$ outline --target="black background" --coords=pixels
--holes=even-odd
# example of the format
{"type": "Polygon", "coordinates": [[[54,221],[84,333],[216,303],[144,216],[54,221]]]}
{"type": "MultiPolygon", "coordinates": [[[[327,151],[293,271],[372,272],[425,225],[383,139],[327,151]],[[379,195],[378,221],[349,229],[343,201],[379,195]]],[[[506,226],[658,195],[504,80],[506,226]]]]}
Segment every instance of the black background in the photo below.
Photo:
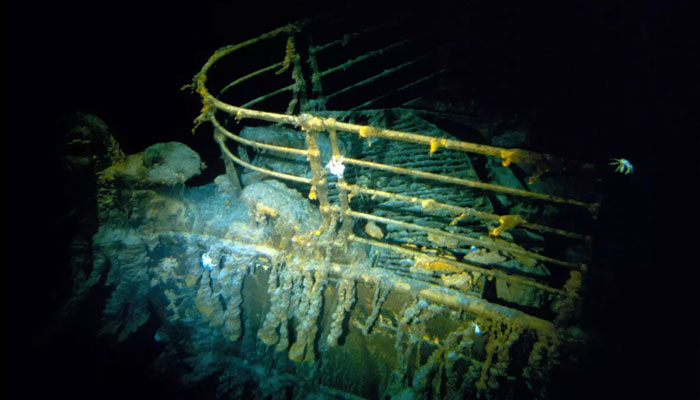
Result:
{"type": "MultiPolygon", "coordinates": [[[[676,160],[660,144],[680,140],[690,113],[688,104],[677,104],[691,89],[680,76],[689,67],[681,59],[691,48],[681,45],[689,12],[668,2],[579,1],[563,2],[454,1],[408,2],[246,2],[202,1],[188,3],[166,2],[23,2],[6,6],[5,36],[9,46],[6,55],[6,169],[10,243],[6,301],[9,311],[11,390],[15,397],[31,398],[45,393],[76,398],[194,398],[202,395],[151,373],[148,365],[156,353],[149,338],[134,338],[130,346],[114,346],[93,336],[96,321],[81,320],[71,327],[55,330],[55,313],[71,292],[66,250],[71,232],[56,222],[69,209],[58,148],[74,111],[92,112],[107,122],[126,153],[138,152],[157,141],[184,141],[214,164],[218,156],[209,135],[191,136],[192,121],[200,107],[199,98],[181,90],[213,51],[224,45],[240,42],[299,18],[325,12],[345,12],[357,19],[366,13],[391,19],[397,10],[424,15],[426,25],[447,23],[452,34],[478,44],[467,57],[480,60],[464,83],[470,90],[464,101],[475,99],[493,109],[504,108],[528,121],[535,149],[600,163],[611,157],[627,157],[635,163],[635,175],[606,177],[608,194],[598,233],[598,264],[586,313],[586,324],[595,334],[595,344],[577,371],[557,371],[561,398],[674,398],[689,381],[687,372],[697,375],[697,336],[683,343],[676,313],[652,296],[670,293],[655,280],[653,266],[659,266],[659,242],[646,232],[658,216],[654,211],[660,201],[654,189],[663,178],[662,167],[676,160]],[[670,360],[668,356],[695,363],[693,370],[670,360]]],[[[681,301],[680,295],[670,294],[671,302],[681,301]]]]}

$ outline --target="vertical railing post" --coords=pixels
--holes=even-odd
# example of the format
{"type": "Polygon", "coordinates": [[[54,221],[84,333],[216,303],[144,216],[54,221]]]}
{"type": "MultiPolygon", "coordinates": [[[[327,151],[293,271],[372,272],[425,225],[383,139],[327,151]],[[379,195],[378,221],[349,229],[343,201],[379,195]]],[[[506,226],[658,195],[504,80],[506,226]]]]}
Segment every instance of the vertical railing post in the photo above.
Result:
{"type": "Polygon", "coordinates": [[[311,70],[311,88],[314,100],[314,110],[325,110],[325,99],[323,95],[323,91],[320,71],[318,65],[316,53],[316,48],[313,43],[310,31],[307,31],[308,45],[309,53],[307,62],[311,70]]]}
{"type": "Polygon", "coordinates": [[[287,39],[285,51],[285,57],[282,63],[283,64],[282,69],[276,72],[277,76],[291,68],[291,77],[293,81],[292,98],[289,103],[285,112],[287,114],[294,114],[296,108],[298,104],[300,110],[305,110],[307,105],[306,90],[306,83],[304,78],[299,54],[295,47],[295,35],[292,31],[287,39]]]}
{"type": "MultiPolygon", "coordinates": [[[[343,222],[340,231],[340,237],[343,241],[343,245],[347,247],[349,233],[351,235],[354,224],[354,219],[349,214],[350,209],[348,192],[343,175],[341,174],[337,176],[338,188],[338,195],[341,209],[340,216],[343,222]]],[[[339,150],[337,140],[337,132],[335,126],[335,120],[331,118],[325,124],[328,130],[332,149],[332,156],[334,160],[342,160],[343,156],[339,150]]]]}
{"type": "Polygon", "coordinates": [[[328,190],[327,183],[321,162],[320,151],[317,145],[316,138],[318,131],[314,129],[305,129],[306,133],[306,141],[308,153],[308,159],[312,173],[312,186],[311,190],[315,192],[320,205],[320,210],[322,217],[322,224],[318,229],[322,235],[328,228],[331,224],[332,213],[328,197],[328,190]]]}
{"type": "MultiPolygon", "coordinates": [[[[237,173],[235,164],[231,160],[228,156],[227,158],[222,148],[222,159],[224,160],[225,168],[225,173],[228,180],[234,192],[234,195],[237,197],[242,193],[242,188],[240,180],[237,173]]],[[[215,127],[214,137],[216,142],[223,146],[224,139],[224,135],[215,127]]]]}

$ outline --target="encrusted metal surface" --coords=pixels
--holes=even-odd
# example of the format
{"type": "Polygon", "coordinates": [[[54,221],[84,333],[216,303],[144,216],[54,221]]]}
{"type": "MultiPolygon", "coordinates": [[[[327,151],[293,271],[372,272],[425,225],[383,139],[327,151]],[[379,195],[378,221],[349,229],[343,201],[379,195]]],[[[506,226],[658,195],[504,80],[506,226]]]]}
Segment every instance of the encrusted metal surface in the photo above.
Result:
{"type": "Polygon", "coordinates": [[[576,326],[589,247],[586,234],[570,226],[550,225],[551,214],[561,221],[595,217],[598,204],[595,198],[573,198],[531,188],[553,171],[571,173],[574,186],[577,172],[588,165],[528,151],[461,141],[414,110],[398,107],[421,95],[418,87],[445,72],[430,54],[411,50],[410,45],[431,43],[420,37],[395,35],[372,47],[367,35],[382,27],[368,27],[318,40],[325,22],[303,21],[216,51],[188,86],[202,98],[203,108],[194,128],[210,123],[226,164],[226,174],[203,188],[187,188],[179,181],[161,183],[144,180],[166,155],[144,163],[142,154],[123,157],[99,173],[101,229],[94,242],[101,261],[110,268],[108,283],[115,288],[106,309],[105,329],[123,339],[141,327],[149,316],[149,305],[159,313],[168,350],[185,358],[192,368],[185,381],[198,382],[218,373],[220,393],[242,398],[245,387],[261,397],[274,396],[279,387],[290,387],[296,399],[319,393],[338,398],[409,396],[452,399],[472,396],[509,398],[516,389],[537,391],[546,385],[551,368],[560,361],[560,345],[575,346],[585,337],[576,326]],[[241,77],[219,76],[226,68],[212,69],[213,64],[241,61],[254,66],[251,54],[270,54],[269,48],[279,51],[278,61],[262,60],[241,77]],[[384,69],[341,81],[331,79],[370,60],[384,69]],[[518,184],[507,185],[495,175],[496,168],[508,169],[518,184]],[[524,184],[511,169],[517,164],[530,176],[524,184]],[[364,49],[337,60],[344,50],[364,49]],[[249,371],[241,376],[230,373],[236,369],[249,371]],[[493,201],[510,200],[509,208],[493,201]],[[267,51],[244,53],[259,46],[267,51]]]}

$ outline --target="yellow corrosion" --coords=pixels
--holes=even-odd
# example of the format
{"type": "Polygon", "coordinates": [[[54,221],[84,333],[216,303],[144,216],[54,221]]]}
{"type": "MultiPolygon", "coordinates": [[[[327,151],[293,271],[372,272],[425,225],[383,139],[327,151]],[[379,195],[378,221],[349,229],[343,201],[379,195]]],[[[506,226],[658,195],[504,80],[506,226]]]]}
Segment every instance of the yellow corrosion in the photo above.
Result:
{"type": "Polygon", "coordinates": [[[423,341],[431,343],[439,347],[440,343],[439,337],[435,336],[425,335],[424,334],[421,338],[423,341]]]}
{"type": "Polygon", "coordinates": [[[438,260],[432,260],[428,258],[418,257],[416,260],[415,265],[411,269],[417,272],[431,273],[436,272],[456,272],[460,273],[464,270],[450,263],[438,260]]]}
{"type": "Polygon", "coordinates": [[[498,221],[500,225],[490,231],[489,234],[493,236],[498,236],[501,234],[514,227],[527,222],[525,219],[518,215],[504,215],[499,217],[498,221]]]}
{"type": "Polygon", "coordinates": [[[430,140],[430,148],[429,152],[430,156],[440,147],[443,147],[447,145],[447,139],[441,138],[443,139],[434,138],[430,140]]]}
{"type": "Polygon", "coordinates": [[[460,214],[452,219],[449,225],[452,226],[456,225],[460,220],[466,216],[467,212],[463,212],[460,214]]]}
{"type": "Polygon", "coordinates": [[[262,205],[260,204],[256,206],[257,211],[261,214],[267,216],[273,217],[274,218],[278,216],[278,210],[275,209],[266,205],[262,205]]]}
{"type": "Polygon", "coordinates": [[[324,130],[325,126],[324,120],[318,117],[313,116],[309,114],[301,114],[297,119],[297,121],[303,132],[304,131],[314,131],[316,132],[324,130]]]}
{"type": "Polygon", "coordinates": [[[361,126],[359,130],[359,136],[363,138],[367,138],[371,136],[372,134],[372,128],[369,126],[361,126]]]}
{"type": "Polygon", "coordinates": [[[529,164],[535,168],[535,172],[528,178],[528,184],[532,184],[543,174],[549,171],[551,167],[551,157],[541,154],[527,151],[520,149],[499,149],[499,156],[502,160],[502,166],[506,167],[513,163],[529,164]]]}
{"type": "Polygon", "coordinates": [[[505,167],[509,166],[512,162],[517,162],[518,158],[517,149],[501,149],[499,155],[502,160],[502,166],[505,167]]]}
{"type": "Polygon", "coordinates": [[[371,140],[372,136],[375,136],[381,132],[381,130],[370,126],[361,126],[358,132],[359,136],[362,138],[367,138],[369,147],[371,147],[371,140]]]}
{"type": "Polygon", "coordinates": [[[264,223],[268,217],[272,218],[276,218],[279,214],[278,210],[261,203],[257,203],[255,206],[254,216],[257,223],[264,223]]]}
{"type": "Polygon", "coordinates": [[[431,199],[426,199],[422,201],[421,202],[421,209],[425,211],[429,211],[432,210],[436,202],[435,200],[431,199]]]}

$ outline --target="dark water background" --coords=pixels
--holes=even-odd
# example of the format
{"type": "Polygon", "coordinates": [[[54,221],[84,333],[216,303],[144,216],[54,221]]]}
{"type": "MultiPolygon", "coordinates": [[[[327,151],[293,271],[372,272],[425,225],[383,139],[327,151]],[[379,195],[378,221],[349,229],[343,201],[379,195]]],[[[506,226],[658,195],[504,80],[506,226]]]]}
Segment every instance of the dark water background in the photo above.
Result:
{"type": "MultiPolygon", "coordinates": [[[[434,2],[409,7],[408,2],[372,8],[370,13],[389,18],[398,10],[425,14],[425,24],[446,24],[455,36],[475,41],[468,56],[480,60],[462,84],[466,87],[464,102],[475,100],[489,110],[505,110],[531,125],[532,149],[603,163],[611,156],[624,156],[635,162],[635,175],[607,177],[607,199],[601,218],[596,246],[599,269],[594,274],[585,322],[596,334],[596,343],[577,371],[558,371],[555,376],[567,398],[686,398],[681,388],[697,377],[698,339],[683,340],[680,335],[693,331],[688,316],[678,318],[684,293],[673,288],[683,276],[660,278],[657,268],[673,268],[666,256],[669,249],[653,228],[663,216],[659,206],[672,207],[655,188],[677,156],[662,149],[658,142],[683,144],[686,131],[681,121],[690,116],[688,104],[678,104],[679,94],[688,91],[680,73],[687,67],[679,60],[688,49],[675,40],[684,36],[686,12],[670,3],[606,1],[546,2],[535,6],[519,2],[434,2]],[[690,367],[674,361],[691,361],[690,367]]],[[[56,324],[56,312],[71,293],[67,246],[76,227],[60,223],[70,206],[61,169],[61,138],[74,111],[92,112],[106,121],[127,154],[137,152],[156,142],[176,140],[192,146],[209,164],[217,164],[218,151],[208,134],[190,135],[192,120],[200,110],[199,98],[181,90],[217,47],[245,40],[306,15],[344,9],[361,19],[363,2],[317,3],[311,1],[238,5],[219,0],[187,3],[35,2],[10,5],[5,15],[8,45],[6,87],[6,171],[10,241],[6,301],[10,316],[8,345],[14,397],[41,393],[74,398],[194,398],[201,395],[151,373],[149,365],[158,352],[149,335],[136,335],[115,351],[104,338],[94,337],[102,304],[87,305],[95,311],[66,328],[56,324]]]]}

